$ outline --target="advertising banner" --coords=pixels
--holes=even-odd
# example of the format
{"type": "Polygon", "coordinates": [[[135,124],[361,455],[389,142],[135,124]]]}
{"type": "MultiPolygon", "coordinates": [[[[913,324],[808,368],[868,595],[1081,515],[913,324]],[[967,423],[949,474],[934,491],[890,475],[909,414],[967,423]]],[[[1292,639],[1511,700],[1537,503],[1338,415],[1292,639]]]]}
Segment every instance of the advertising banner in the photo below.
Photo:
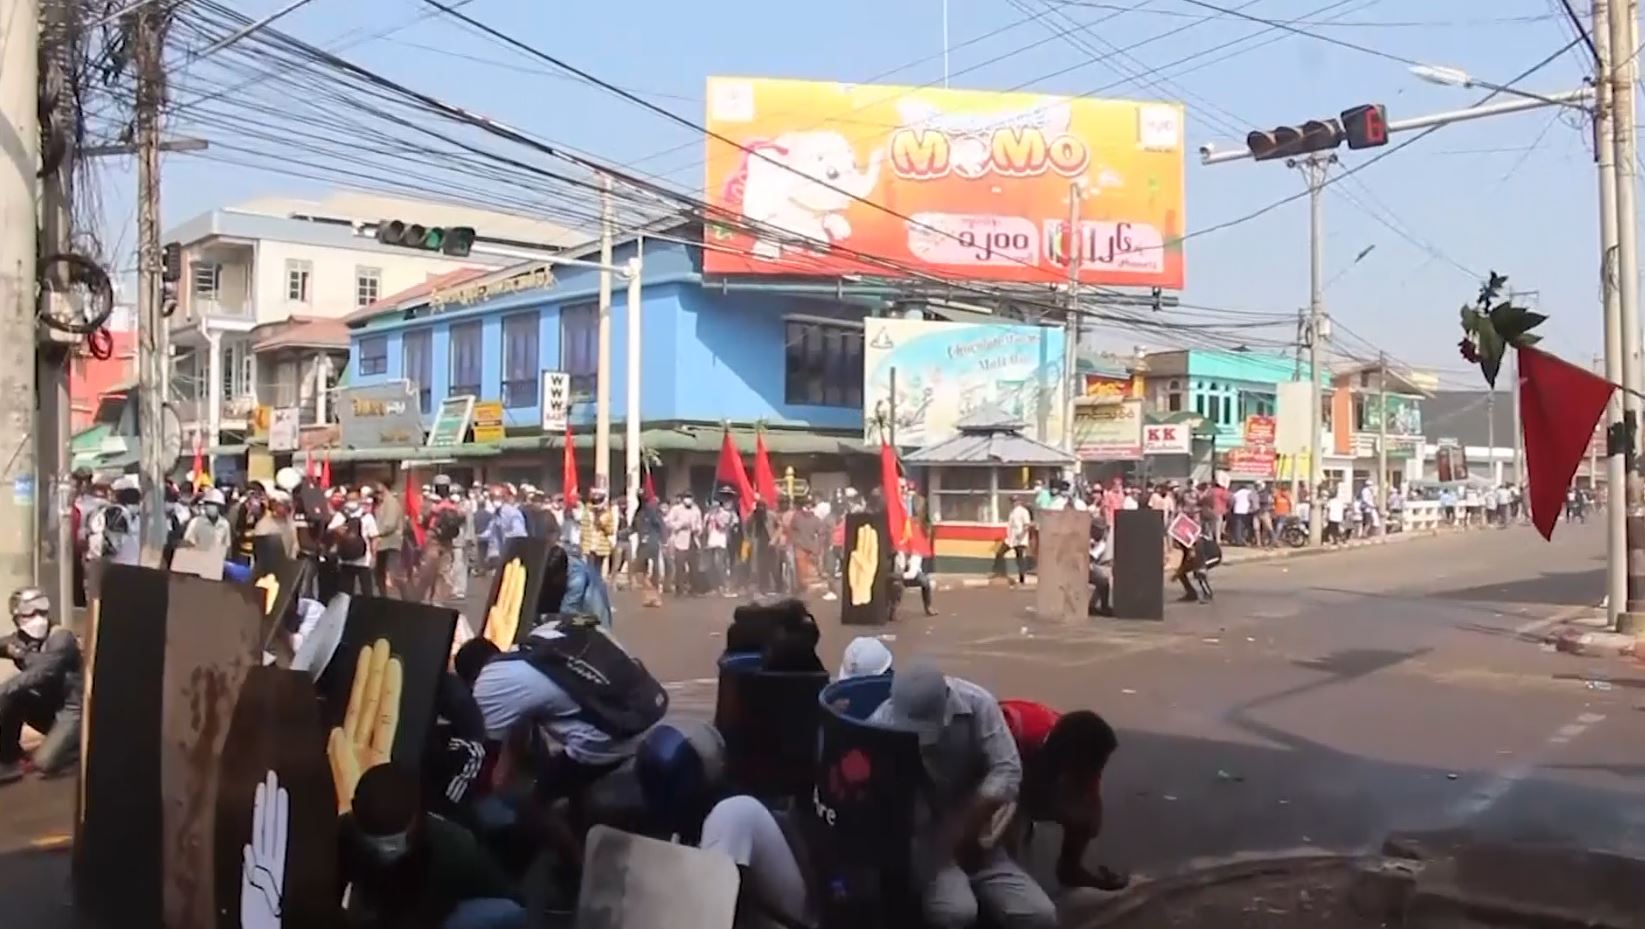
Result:
{"type": "Polygon", "coordinates": [[[562,371],[544,370],[541,375],[542,381],[541,429],[545,433],[561,433],[567,428],[570,412],[571,398],[570,375],[562,371]]]}
{"type": "Polygon", "coordinates": [[[1120,400],[1129,398],[1131,394],[1131,382],[1129,378],[1103,375],[1085,375],[1083,396],[1090,399],[1111,400],[1120,400]]]}
{"type": "Polygon", "coordinates": [[[493,443],[502,441],[505,437],[504,414],[502,403],[498,401],[484,401],[474,403],[472,415],[472,440],[477,443],[493,443]]]}
{"type": "Polygon", "coordinates": [[[271,452],[290,452],[298,449],[300,430],[300,410],[296,407],[273,408],[270,417],[268,431],[268,447],[271,452]]]}
{"type": "Polygon", "coordinates": [[[707,84],[706,192],[711,205],[735,218],[724,224],[705,223],[704,272],[714,274],[883,275],[933,274],[946,278],[1050,284],[1067,280],[1069,196],[1075,182],[1084,189],[1078,233],[1082,283],[1180,289],[1184,285],[1183,112],[1181,104],[1067,98],[1043,95],[714,76],[707,84]]]}
{"type": "Polygon", "coordinates": [[[413,446],[423,444],[424,436],[417,394],[408,380],[394,380],[381,383],[340,389],[337,407],[341,443],[350,447],[413,446]]]}
{"type": "Polygon", "coordinates": [[[1276,438],[1276,422],[1275,417],[1266,415],[1253,415],[1247,417],[1244,424],[1244,442],[1246,446],[1263,447],[1274,447],[1276,438]]]}
{"type": "Polygon", "coordinates": [[[473,415],[476,399],[471,395],[462,395],[447,398],[441,402],[428,435],[427,446],[432,447],[447,447],[463,444],[473,415]]]}
{"type": "Polygon", "coordinates": [[[1192,453],[1192,426],[1188,423],[1172,423],[1170,424],[1146,424],[1143,428],[1143,451],[1145,455],[1184,455],[1192,453]]]}
{"type": "MultiPolygon", "coordinates": [[[[1386,395],[1385,402],[1387,417],[1387,434],[1391,436],[1416,436],[1422,434],[1420,398],[1400,395],[1386,395]]],[[[1365,397],[1365,431],[1374,433],[1380,431],[1379,406],[1374,395],[1365,397]]]]}
{"type": "Polygon", "coordinates": [[[1281,454],[1292,455],[1302,452],[1310,447],[1309,424],[1313,413],[1311,407],[1312,384],[1306,380],[1276,383],[1276,424],[1275,447],[1281,454]]]}
{"type": "Polygon", "coordinates": [[[1120,460],[1137,460],[1143,456],[1142,400],[1125,400],[1116,402],[1081,402],[1076,405],[1074,432],[1076,456],[1083,461],[1120,460]]]}
{"type": "Polygon", "coordinates": [[[1273,480],[1276,475],[1276,454],[1273,447],[1241,446],[1232,448],[1227,452],[1227,471],[1233,480],[1273,480]]]}
{"type": "Polygon", "coordinates": [[[878,443],[882,423],[887,423],[895,410],[897,444],[916,447],[930,445],[954,436],[958,420],[981,408],[991,407],[1024,424],[1023,434],[1055,446],[1062,442],[1065,337],[1063,328],[1023,324],[959,323],[884,318],[865,318],[864,440],[878,443]],[[897,395],[892,404],[892,371],[897,395]]]}

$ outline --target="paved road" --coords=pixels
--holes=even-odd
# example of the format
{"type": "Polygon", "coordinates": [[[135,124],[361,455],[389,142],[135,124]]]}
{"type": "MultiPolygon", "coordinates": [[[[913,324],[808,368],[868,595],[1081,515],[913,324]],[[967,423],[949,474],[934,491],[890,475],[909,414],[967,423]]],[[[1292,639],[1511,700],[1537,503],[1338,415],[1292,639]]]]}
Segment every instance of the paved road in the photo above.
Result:
{"type": "MultiPolygon", "coordinates": [[[[1466,825],[1490,836],[1565,840],[1645,855],[1645,715],[1639,707],[1645,669],[1613,659],[1586,659],[1545,651],[1533,641],[1536,627],[1590,606],[1602,586],[1602,529],[1564,526],[1552,545],[1523,528],[1421,538],[1384,546],[1225,567],[1217,572],[1218,601],[1211,605],[1170,604],[1165,623],[1087,622],[1057,626],[1031,617],[1031,594],[997,589],[956,590],[939,595],[940,617],[907,619],[882,631],[901,661],[921,653],[1007,697],[1037,698],[1061,707],[1094,707],[1116,723],[1122,747],[1105,782],[1109,825],[1102,844],[1105,863],[1145,872],[1171,869],[1198,857],[1301,846],[1357,848],[1373,845],[1394,828],[1466,825]],[[1588,687],[1602,675],[1609,689],[1588,687]]],[[[669,686],[677,713],[708,715],[714,697],[713,665],[734,600],[690,599],[648,611],[619,591],[618,632],[669,686]]],[[[0,855],[67,829],[68,790],[38,785],[0,789],[0,855]]],[[[825,662],[833,663],[853,633],[837,626],[837,603],[818,601],[825,662]]],[[[0,885],[50,887],[61,878],[0,858],[0,885]]]]}

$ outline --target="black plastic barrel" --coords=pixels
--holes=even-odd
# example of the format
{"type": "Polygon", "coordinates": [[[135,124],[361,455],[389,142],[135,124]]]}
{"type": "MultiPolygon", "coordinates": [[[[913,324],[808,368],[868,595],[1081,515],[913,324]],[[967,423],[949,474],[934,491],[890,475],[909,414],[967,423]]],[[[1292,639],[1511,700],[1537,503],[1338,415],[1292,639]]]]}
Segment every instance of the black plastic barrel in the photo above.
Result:
{"type": "Polygon", "coordinates": [[[723,654],[719,661],[718,689],[714,724],[725,740],[727,776],[735,789],[770,801],[792,799],[807,801],[811,794],[815,772],[820,711],[817,697],[828,682],[827,672],[777,672],[762,670],[760,654],[740,652],[723,654]]]}

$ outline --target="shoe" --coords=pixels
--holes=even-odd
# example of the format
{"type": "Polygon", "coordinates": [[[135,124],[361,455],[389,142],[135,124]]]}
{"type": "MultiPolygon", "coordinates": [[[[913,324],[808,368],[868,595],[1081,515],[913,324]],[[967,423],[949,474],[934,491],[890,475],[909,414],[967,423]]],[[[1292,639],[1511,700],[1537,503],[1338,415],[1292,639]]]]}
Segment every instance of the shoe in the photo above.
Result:
{"type": "Polygon", "coordinates": [[[822,597],[823,601],[834,601],[838,599],[837,595],[831,590],[824,593],[822,597]]]}
{"type": "Polygon", "coordinates": [[[1185,603],[1190,602],[1200,602],[1200,598],[1196,595],[1186,594],[1178,598],[1177,602],[1181,602],[1185,603]]]}
{"type": "Polygon", "coordinates": [[[924,610],[926,617],[934,617],[938,615],[938,611],[928,608],[924,610]]]}

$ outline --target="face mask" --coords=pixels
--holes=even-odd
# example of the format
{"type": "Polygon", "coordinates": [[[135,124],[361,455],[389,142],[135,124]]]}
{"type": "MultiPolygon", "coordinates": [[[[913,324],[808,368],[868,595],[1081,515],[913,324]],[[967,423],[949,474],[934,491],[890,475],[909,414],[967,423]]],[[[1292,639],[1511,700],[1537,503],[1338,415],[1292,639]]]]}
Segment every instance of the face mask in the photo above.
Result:
{"type": "Polygon", "coordinates": [[[394,863],[404,857],[409,851],[409,837],[407,831],[392,836],[377,836],[361,835],[362,841],[370,855],[382,864],[394,863]]]}
{"type": "Polygon", "coordinates": [[[209,504],[204,507],[205,514],[211,521],[216,521],[221,515],[221,508],[215,504],[209,504]]]}
{"type": "Polygon", "coordinates": [[[357,502],[349,502],[344,505],[344,511],[350,515],[357,515],[361,510],[361,504],[357,502]]]}
{"type": "Polygon", "coordinates": [[[17,626],[24,636],[37,641],[43,639],[49,630],[49,618],[44,615],[30,615],[32,616],[14,618],[17,626]]]}

